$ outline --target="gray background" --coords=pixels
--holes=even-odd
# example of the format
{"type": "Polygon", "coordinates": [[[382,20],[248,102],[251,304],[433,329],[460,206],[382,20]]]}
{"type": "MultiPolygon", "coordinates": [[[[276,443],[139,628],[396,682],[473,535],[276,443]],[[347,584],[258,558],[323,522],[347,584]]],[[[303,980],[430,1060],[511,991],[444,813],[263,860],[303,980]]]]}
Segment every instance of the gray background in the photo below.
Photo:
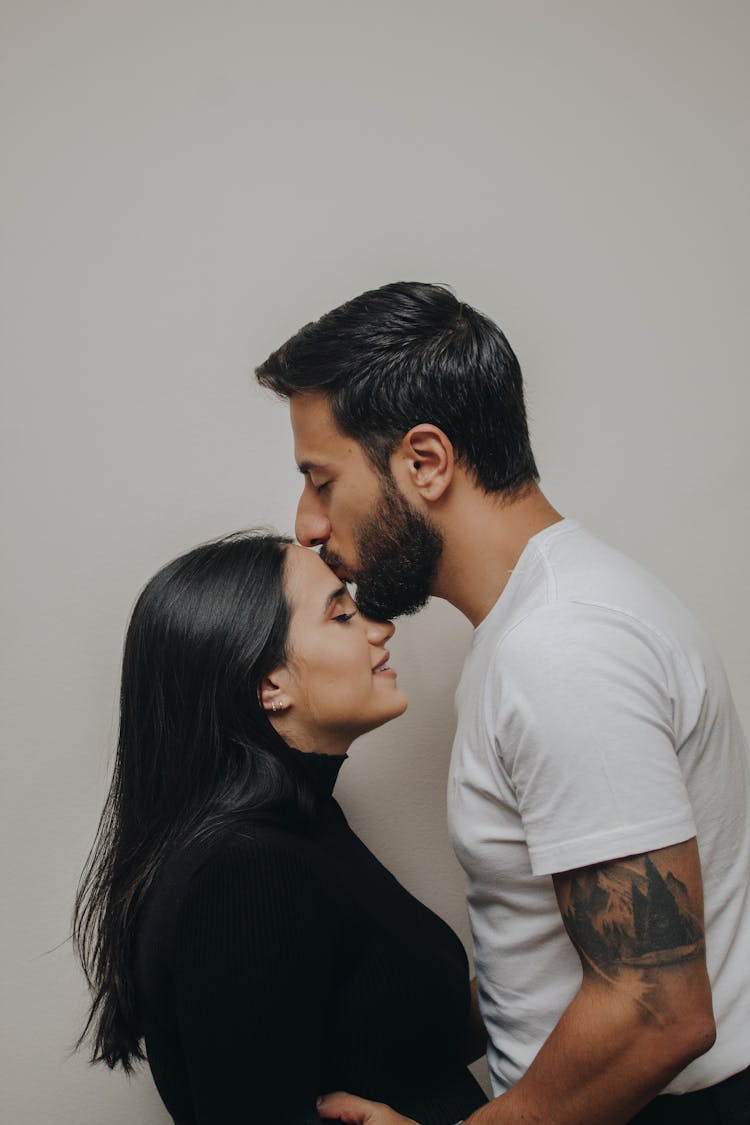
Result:
{"type": "MultiPolygon", "coordinates": [[[[104,2],[2,3],[3,470],[2,1017],[0,1112],[16,1125],[166,1122],[147,1073],[130,1082],[69,1054],[87,999],[66,938],[73,894],[105,793],[112,750],[121,638],[136,590],[164,560],[208,536],[260,522],[291,528],[297,491],[285,408],[254,387],[249,370],[298,326],[359,291],[398,278],[443,281],[500,322],[520,356],[527,380],[534,441],[546,491],[554,503],[650,566],[694,608],[721,646],[745,724],[749,726],[747,370],[750,4],[722,1],[517,2],[104,2]]],[[[365,838],[404,881],[466,935],[461,878],[445,835],[444,786],[453,723],[452,692],[471,631],[449,606],[438,602],[399,629],[393,659],[413,702],[405,718],[358,743],[341,779],[340,799],[365,838]]]]}

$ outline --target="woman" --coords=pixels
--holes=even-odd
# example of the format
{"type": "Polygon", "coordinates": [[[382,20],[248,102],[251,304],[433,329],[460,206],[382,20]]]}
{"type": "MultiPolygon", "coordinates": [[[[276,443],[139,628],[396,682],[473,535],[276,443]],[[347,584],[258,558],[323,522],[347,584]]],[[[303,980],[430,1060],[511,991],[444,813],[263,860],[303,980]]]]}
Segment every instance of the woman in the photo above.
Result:
{"type": "Polygon", "coordinates": [[[342,583],[315,554],[279,537],[242,533],[199,547],[168,565],[147,584],[134,609],[125,644],[118,753],[110,793],[76,903],[75,936],[94,997],[87,1028],[93,1029],[94,1059],[129,1070],[145,1053],[161,1096],[177,1125],[317,1122],[316,1095],[347,1088],[390,1105],[428,1125],[452,1125],[486,1100],[463,1063],[472,1020],[466,957],[453,931],[403,889],[352,833],[331,791],[354,738],[403,713],[408,704],[387,664],[392,625],[362,618],[342,583]]]}

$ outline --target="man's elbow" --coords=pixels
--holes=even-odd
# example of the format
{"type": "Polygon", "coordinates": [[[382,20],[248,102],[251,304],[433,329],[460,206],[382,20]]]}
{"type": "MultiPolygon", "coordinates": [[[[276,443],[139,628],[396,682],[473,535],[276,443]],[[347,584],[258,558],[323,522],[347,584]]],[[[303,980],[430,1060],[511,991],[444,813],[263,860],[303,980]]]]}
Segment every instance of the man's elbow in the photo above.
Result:
{"type": "Polygon", "coordinates": [[[691,1062],[711,1049],[716,1039],[716,1027],[712,1011],[694,1011],[665,1029],[664,1040],[665,1049],[672,1057],[671,1061],[676,1073],[685,1068],[691,1062]]]}
{"type": "Polygon", "coordinates": [[[711,1011],[692,1021],[691,1032],[691,1060],[708,1052],[715,1043],[717,1034],[715,1020],[711,1011]]]}

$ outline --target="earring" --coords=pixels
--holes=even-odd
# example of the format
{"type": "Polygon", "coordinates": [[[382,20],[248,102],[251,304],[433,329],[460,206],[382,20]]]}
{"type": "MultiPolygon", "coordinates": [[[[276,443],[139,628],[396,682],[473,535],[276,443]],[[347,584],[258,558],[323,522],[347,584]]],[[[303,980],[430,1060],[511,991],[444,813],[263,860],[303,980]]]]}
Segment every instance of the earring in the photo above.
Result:
{"type": "Polygon", "coordinates": [[[281,701],[275,700],[272,703],[271,708],[273,712],[276,712],[284,709],[284,705],[281,701]]]}

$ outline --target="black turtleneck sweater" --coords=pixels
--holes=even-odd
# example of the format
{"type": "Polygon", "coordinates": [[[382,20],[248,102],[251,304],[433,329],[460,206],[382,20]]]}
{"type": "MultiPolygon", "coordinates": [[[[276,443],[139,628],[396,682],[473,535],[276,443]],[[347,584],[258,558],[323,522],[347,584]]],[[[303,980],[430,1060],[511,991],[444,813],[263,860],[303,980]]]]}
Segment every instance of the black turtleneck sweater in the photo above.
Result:
{"type": "Polygon", "coordinates": [[[388,1104],[424,1125],[453,1125],[487,1100],[462,1061],[470,1005],[467,956],[451,929],[395,881],[352,831],[331,793],[343,758],[306,754],[302,765],[316,796],[316,815],[305,829],[255,817],[208,843],[193,843],[173,854],[163,865],[147,899],[138,924],[135,985],[149,1065],[166,1107],[179,1125],[306,1125],[320,1121],[314,1107],[317,1095],[339,1089],[388,1104]]]}

